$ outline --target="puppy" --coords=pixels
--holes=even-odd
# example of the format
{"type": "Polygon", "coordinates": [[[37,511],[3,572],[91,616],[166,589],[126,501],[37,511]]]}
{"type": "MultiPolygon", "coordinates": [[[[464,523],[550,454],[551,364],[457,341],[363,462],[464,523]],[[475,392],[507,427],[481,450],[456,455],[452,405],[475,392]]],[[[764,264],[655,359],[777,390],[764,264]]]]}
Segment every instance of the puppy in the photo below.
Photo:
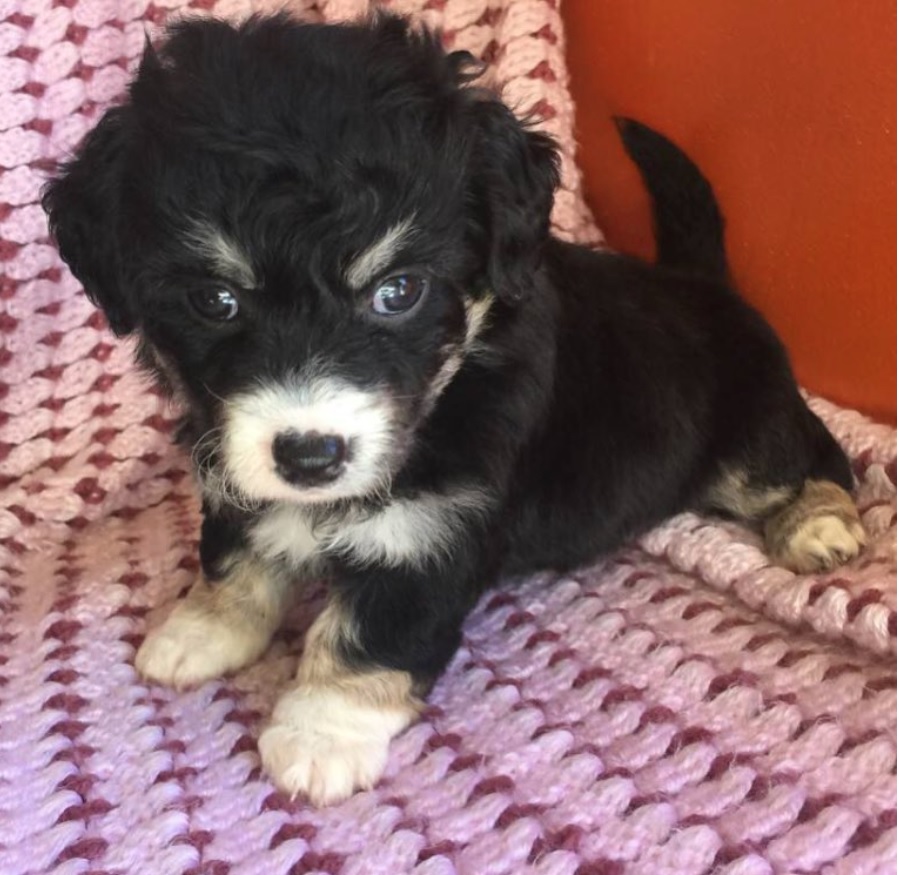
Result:
{"type": "Polygon", "coordinates": [[[846,457],[798,393],[784,349],[763,319],[738,296],[727,277],[721,217],[707,181],[674,145],[636,122],[621,123],[623,139],[655,199],[659,264],[566,245],[548,232],[559,162],[552,140],[524,125],[494,94],[476,86],[472,56],[442,51],[437,36],[384,14],[358,25],[323,26],[264,16],[237,26],[209,19],[176,24],[159,49],[147,48],[126,100],[106,114],[46,191],[44,203],[61,254],[119,335],[137,333],[141,361],[185,406],[182,440],[191,449],[203,498],[202,579],[138,650],[136,667],[149,680],[184,688],[237,670],[260,658],[302,581],[327,576],[330,601],[308,633],[295,682],[280,700],[259,742],[264,767],[280,787],[322,805],[374,784],[384,768],[390,738],[409,724],[459,644],[461,623],[482,592],[504,574],[577,566],[683,509],[724,512],[761,528],[772,559],[802,572],[827,570],[855,556],[864,540],[846,457]]]}

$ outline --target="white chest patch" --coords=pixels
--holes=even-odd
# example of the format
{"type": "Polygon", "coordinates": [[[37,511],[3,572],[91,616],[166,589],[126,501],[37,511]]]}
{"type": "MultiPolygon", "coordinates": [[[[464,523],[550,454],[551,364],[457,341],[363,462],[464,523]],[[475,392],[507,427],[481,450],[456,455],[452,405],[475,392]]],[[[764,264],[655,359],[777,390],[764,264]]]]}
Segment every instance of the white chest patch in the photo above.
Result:
{"type": "Polygon", "coordinates": [[[319,556],[321,548],[321,539],[312,524],[309,512],[301,506],[283,505],[268,511],[251,531],[251,540],[256,553],[268,559],[281,559],[296,568],[313,564],[319,556]]]}
{"type": "Polygon", "coordinates": [[[333,520],[314,526],[308,510],[300,506],[284,505],[268,511],[252,530],[251,539],[255,552],[262,557],[284,561],[297,569],[313,565],[327,553],[349,556],[358,561],[396,567],[404,565],[420,567],[432,558],[447,554],[467,521],[486,512],[490,504],[488,494],[480,488],[468,486],[437,493],[425,493],[413,499],[396,499],[382,509],[368,513],[350,511],[342,520],[333,520]]]}
{"type": "Polygon", "coordinates": [[[484,490],[474,487],[464,487],[440,493],[426,493],[413,499],[397,499],[376,513],[347,519],[327,538],[326,547],[331,552],[347,554],[362,562],[374,562],[396,567],[404,564],[419,567],[430,559],[448,552],[463,527],[466,520],[486,512],[490,500],[484,490]]]}

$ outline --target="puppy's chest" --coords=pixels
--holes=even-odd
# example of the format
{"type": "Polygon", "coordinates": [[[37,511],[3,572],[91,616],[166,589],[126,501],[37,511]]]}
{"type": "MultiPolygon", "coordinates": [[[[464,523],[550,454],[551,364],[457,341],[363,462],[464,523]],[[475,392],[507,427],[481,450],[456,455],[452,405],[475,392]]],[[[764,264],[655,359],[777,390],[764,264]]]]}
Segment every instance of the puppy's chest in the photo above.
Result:
{"type": "Polygon", "coordinates": [[[327,554],[326,549],[331,526],[326,529],[316,523],[313,517],[301,507],[279,507],[267,511],[252,525],[249,534],[253,552],[265,560],[284,562],[296,569],[318,565],[324,560],[327,554]]]}
{"type": "Polygon", "coordinates": [[[302,507],[283,506],[271,509],[254,524],[250,532],[250,540],[255,553],[266,560],[284,562],[298,570],[318,570],[330,559],[350,559],[357,563],[394,566],[420,563],[433,550],[435,539],[439,538],[436,525],[407,503],[397,500],[383,508],[372,510],[351,509],[340,515],[320,519],[302,507]]]}
{"type": "Polygon", "coordinates": [[[423,567],[433,560],[449,555],[464,538],[470,523],[488,513],[493,503],[487,491],[471,485],[462,485],[439,493],[422,493],[409,498],[396,497],[383,507],[372,509],[350,508],[341,515],[322,519],[302,506],[283,505],[272,508],[254,522],[249,532],[253,552],[265,560],[284,562],[294,568],[311,570],[329,559],[350,559],[356,564],[396,567],[423,567]]]}

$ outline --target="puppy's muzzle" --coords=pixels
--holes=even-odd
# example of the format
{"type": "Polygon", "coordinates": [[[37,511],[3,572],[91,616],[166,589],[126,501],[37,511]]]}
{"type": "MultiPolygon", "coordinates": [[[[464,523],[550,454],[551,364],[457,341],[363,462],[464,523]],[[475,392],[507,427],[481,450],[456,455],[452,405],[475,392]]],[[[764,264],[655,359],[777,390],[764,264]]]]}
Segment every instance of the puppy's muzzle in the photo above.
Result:
{"type": "Polygon", "coordinates": [[[292,430],[279,433],[274,439],[272,445],[272,453],[278,475],[290,485],[301,487],[321,485],[336,480],[343,471],[348,454],[348,446],[344,438],[338,435],[322,435],[315,432],[302,433],[292,430]]]}

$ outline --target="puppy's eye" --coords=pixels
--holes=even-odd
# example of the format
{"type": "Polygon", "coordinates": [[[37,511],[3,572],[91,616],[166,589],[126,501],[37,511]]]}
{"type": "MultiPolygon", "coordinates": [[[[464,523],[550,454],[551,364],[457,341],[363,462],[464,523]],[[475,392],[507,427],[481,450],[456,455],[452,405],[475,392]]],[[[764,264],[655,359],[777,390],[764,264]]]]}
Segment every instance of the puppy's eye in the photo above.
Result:
{"type": "Polygon", "coordinates": [[[194,309],[204,318],[220,322],[229,321],[235,318],[240,310],[236,297],[228,290],[219,288],[195,289],[189,294],[189,299],[194,309]]]}
{"type": "Polygon", "coordinates": [[[399,275],[386,280],[379,285],[374,292],[371,305],[374,312],[378,314],[387,316],[398,315],[408,311],[421,300],[428,288],[428,281],[424,277],[412,275],[399,275]]]}

